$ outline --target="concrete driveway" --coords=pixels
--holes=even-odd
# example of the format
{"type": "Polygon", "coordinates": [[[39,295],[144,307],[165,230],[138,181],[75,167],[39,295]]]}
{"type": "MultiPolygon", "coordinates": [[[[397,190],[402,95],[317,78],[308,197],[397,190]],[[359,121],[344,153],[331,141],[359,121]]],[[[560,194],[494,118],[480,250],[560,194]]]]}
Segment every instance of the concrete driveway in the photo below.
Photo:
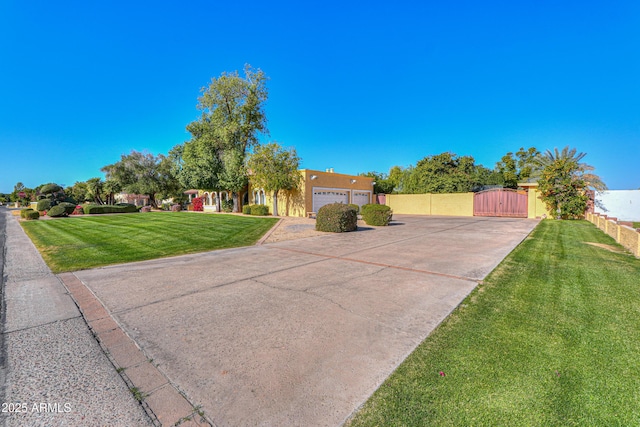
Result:
{"type": "Polygon", "coordinates": [[[334,234],[270,244],[75,272],[75,276],[90,288],[129,337],[133,339],[162,375],[216,426],[268,425],[333,426],[342,424],[425,337],[472,291],[477,284],[536,226],[538,221],[502,218],[397,216],[392,227],[364,228],[352,233],[334,234]]]}

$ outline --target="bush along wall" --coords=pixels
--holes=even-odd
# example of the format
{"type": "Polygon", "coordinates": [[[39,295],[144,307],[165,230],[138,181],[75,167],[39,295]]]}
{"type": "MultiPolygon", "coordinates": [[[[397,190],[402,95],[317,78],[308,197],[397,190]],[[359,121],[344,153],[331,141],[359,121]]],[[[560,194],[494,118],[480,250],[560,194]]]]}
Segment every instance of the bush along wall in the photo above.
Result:
{"type": "Polygon", "coordinates": [[[316,218],[316,231],[333,232],[347,232],[357,230],[357,214],[355,209],[348,205],[340,203],[336,203],[323,206],[318,210],[316,218]]]}
{"type": "Polygon", "coordinates": [[[260,204],[258,205],[251,205],[251,215],[264,216],[265,216],[269,215],[269,210],[268,206],[260,204]]]}
{"type": "Polygon", "coordinates": [[[385,205],[373,204],[367,204],[362,206],[361,210],[363,219],[367,225],[378,226],[387,226],[392,218],[392,211],[390,207],[385,205]]]}

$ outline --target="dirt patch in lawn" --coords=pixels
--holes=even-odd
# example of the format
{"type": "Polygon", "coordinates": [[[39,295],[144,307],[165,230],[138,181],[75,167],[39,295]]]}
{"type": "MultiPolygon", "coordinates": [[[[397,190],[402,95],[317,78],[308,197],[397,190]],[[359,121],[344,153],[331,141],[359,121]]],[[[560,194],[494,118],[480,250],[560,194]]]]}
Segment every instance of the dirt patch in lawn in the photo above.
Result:
{"type": "Polygon", "coordinates": [[[583,243],[601,248],[612,252],[619,253],[624,253],[627,252],[623,249],[619,247],[611,245],[599,243],[591,242],[583,242],[583,243]]]}

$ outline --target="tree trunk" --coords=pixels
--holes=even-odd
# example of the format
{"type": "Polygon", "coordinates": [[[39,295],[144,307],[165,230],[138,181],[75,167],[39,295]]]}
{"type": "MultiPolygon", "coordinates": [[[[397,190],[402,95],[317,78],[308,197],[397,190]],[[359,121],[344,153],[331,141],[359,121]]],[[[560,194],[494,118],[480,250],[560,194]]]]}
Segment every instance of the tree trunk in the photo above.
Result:
{"type": "Polygon", "coordinates": [[[232,193],[233,207],[232,213],[237,213],[239,212],[238,207],[238,192],[234,191],[232,193]]]}
{"type": "Polygon", "coordinates": [[[277,200],[278,190],[274,190],[273,195],[273,216],[279,216],[278,211],[277,200]]]}

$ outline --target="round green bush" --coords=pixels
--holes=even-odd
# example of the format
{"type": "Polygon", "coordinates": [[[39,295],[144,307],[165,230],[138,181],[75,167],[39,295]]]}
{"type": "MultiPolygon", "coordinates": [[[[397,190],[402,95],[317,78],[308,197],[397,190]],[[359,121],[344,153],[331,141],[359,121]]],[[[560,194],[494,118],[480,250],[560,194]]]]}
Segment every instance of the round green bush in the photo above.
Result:
{"type": "Polygon", "coordinates": [[[65,207],[63,206],[57,205],[52,207],[48,210],[47,215],[50,217],[61,217],[66,216],[68,215],[65,207]]]}
{"type": "Polygon", "coordinates": [[[46,198],[44,199],[42,199],[37,202],[37,206],[36,210],[40,212],[49,210],[51,207],[51,200],[46,198]]]}
{"type": "Polygon", "coordinates": [[[346,204],[338,203],[324,205],[318,210],[316,218],[316,231],[333,232],[344,232],[355,231],[357,228],[357,214],[354,208],[346,204]]]}
{"type": "Polygon", "coordinates": [[[76,203],[62,202],[55,206],[60,206],[64,208],[65,211],[68,215],[73,213],[76,207],[76,203]]]}
{"type": "Polygon", "coordinates": [[[31,210],[25,213],[25,219],[30,220],[35,220],[39,219],[40,215],[39,212],[34,210],[31,210]]]}
{"type": "Polygon", "coordinates": [[[252,206],[250,205],[243,205],[242,209],[242,213],[246,215],[250,215],[252,210],[252,206]]]}
{"type": "Polygon", "coordinates": [[[348,205],[356,210],[356,214],[359,214],[360,212],[360,206],[356,204],[350,204],[348,205]]]}
{"type": "Polygon", "coordinates": [[[392,211],[390,207],[385,205],[373,204],[367,204],[362,206],[361,210],[363,219],[367,225],[378,226],[387,226],[392,218],[392,211]]]}
{"type": "Polygon", "coordinates": [[[32,212],[35,210],[31,208],[25,208],[20,210],[20,214],[21,218],[25,219],[27,215],[28,212],[32,212]]]}

